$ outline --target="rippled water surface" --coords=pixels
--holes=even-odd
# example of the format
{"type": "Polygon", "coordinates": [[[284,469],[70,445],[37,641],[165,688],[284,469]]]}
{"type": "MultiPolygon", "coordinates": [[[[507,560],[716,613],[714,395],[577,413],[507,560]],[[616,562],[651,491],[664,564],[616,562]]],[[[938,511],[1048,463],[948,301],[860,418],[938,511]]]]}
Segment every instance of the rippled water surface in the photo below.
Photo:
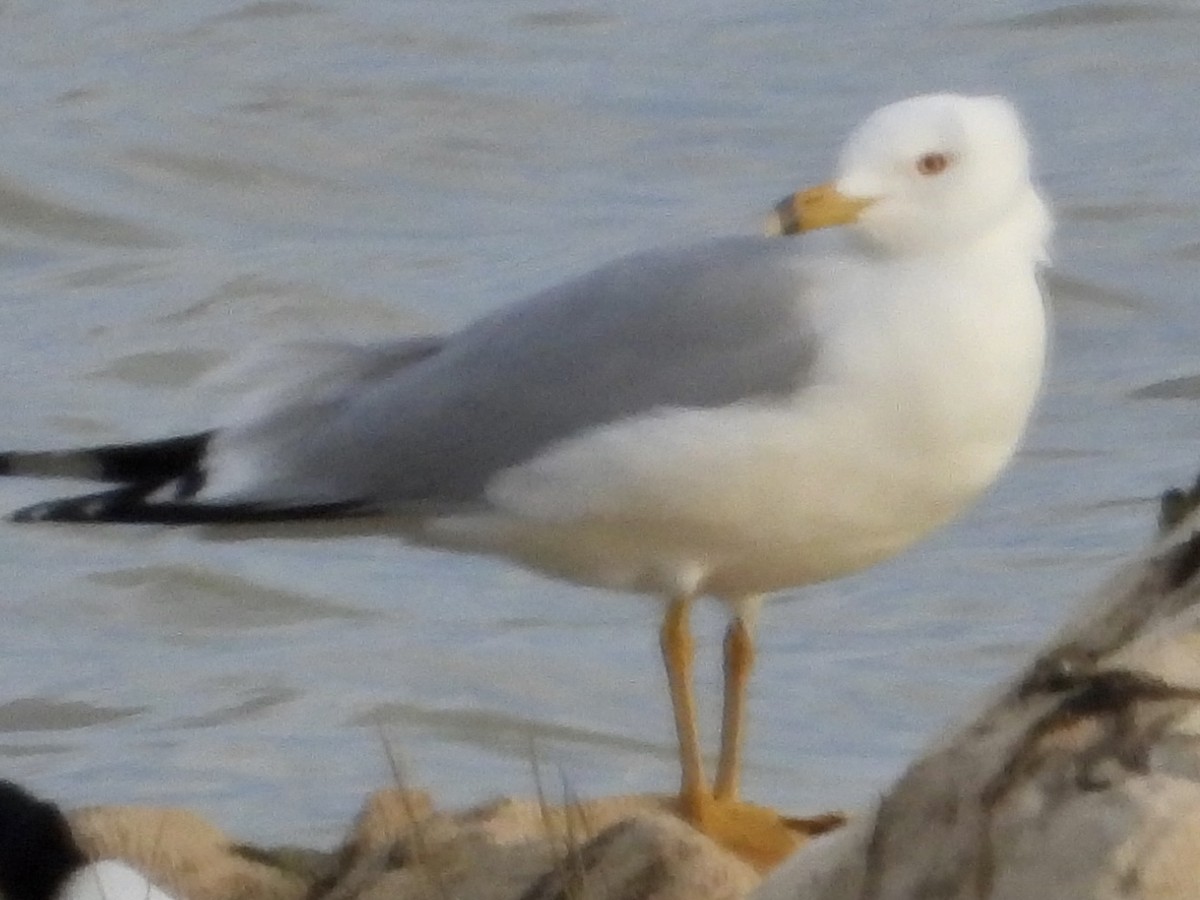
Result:
{"type": "MultiPolygon", "coordinates": [[[[1074,601],[1149,535],[1157,491],[1191,477],[1200,464],[1200,324],[1194,292],[1200,263],[1200,15],[1192,4],[1016,2],[567,2],[504,0],[437,2],[24,0],[0,10],[0,444],[25,446],[150,437],[202,424],[212,407],[202,376],[248,344],[320,334],[365,338],[446,328],[629,249],[754,229],[778,195],[826,178],[840,137],[872,107],[907,94],[938,89],[1006,92],[1022,106],[1035,137],[1040,178],[1060,214],[1053,278],[1056,349],[1046,397],[1018,462],[972,514],[903,558],[852,579],[795,593],[766,610],[748,756],[747,793],[797,811],[862,803],[1062,621],[1074,601]]],[[[384,734],[418,780],[450,804],[532,789],[529,742],[581,793],[671,789],[678,774],[656,647],[657,606],[645,600],[576,589],[491,562],[405,548],[383,538],[218,542],[187,531],[0,526],[0,769],[69,804],[105,801],[186,803],[247,839],[331,842],[368,789],[388,781],[384,734]]],[[[700,616],[708,721],[715,715],[719,615],[700,616]]],[[[46,484],[0,483],[4,509],[48,495],[46,484]]]]}

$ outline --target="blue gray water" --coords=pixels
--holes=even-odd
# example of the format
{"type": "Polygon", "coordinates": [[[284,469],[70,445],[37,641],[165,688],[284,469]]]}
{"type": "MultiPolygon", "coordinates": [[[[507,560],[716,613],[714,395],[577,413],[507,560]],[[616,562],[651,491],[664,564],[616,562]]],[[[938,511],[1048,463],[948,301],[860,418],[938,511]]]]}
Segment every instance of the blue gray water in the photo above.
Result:
{"type": "MultiPolygon", "coordinates": [[[[156,436],[206,421],[203,373],[249,343],[322,334],[366,338],[448,327],[629,249],[754,229],[782,193],[826,178],[841,136],[871,108],[907,94],[942,89],[1008,93],[1023,107],[1036,142],[1038,172],[1060,215],[1053,276],[1056,347],[1046,396],[1017,463],[975,511],[916,550],[867,574],[790,595],[766,610],[748,753],[747,794],[798,812],[858,804],[888,784],[908,759],[1048,636],[1082,595],[1150,534],[1156,493],[1200,469],[1200,115],[1200,13],[1193,4],[904,0],[894,3],[506,0],[436,2],[18,0],[0,10],[0,444],[30,446],[156,436]]],[[[368,789],[390,780],[384,739],[404,758],[410,777],[451,805],[532,789],[530,746],[580,794],[673,788],[677,768],[656,648],[654,603],[559,585],[496,563],[404,548],[384,539],[217,543],[187,532],[0,526],[0,773],[67,802],[185,803],[250,840],[332,841],[368,789]]],[[[700,616],[707,722],[715,716],[719,615],[700,616]]],[[[47,496],[46,484],[0,483],[4,509],[47,496]]]]}

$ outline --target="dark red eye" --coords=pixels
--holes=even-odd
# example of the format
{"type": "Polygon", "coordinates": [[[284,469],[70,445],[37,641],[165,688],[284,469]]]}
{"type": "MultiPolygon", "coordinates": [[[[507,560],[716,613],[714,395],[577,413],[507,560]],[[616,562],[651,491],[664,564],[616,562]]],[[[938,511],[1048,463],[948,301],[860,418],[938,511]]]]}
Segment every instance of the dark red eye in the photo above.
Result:
{"type": "Polygon", "coordinates": [[[920,156],[916,163],[916,169],[922,176],[928,176],[940,174],[948,168],[952,160],[951,155],[941,152],[930,152],[920,156]]]}

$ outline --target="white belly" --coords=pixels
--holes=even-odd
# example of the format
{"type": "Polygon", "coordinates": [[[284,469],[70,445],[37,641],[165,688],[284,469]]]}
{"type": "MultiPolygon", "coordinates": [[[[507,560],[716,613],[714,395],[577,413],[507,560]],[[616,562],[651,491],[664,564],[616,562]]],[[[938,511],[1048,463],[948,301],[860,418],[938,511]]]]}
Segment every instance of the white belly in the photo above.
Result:
{"type": "Polygon", "coordinates": [[[954,516],[992,481],[1012,453],[1018,434],[943,443],[935,456],[923,442],[906,443],[858,407],[839,404],[835,391],[822,402],[810,397],[803,410],[747,408],[678,412],[599,430],[502,476],[489,493],[494,511],[430,522],[424,537],[429,542],[509,556],[531,567],[577,582],[628,590],[662,593],[697,591],[730,599],[838,577],[888,558],[954,516]]]}

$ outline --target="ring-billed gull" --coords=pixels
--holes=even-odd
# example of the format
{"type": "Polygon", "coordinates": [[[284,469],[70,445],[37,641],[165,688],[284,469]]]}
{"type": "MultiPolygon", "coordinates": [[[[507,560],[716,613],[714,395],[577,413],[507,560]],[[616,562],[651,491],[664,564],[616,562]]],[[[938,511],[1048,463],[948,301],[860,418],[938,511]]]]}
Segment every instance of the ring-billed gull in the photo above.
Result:
{"type": "Polygon", "coordinates": [[[314,342],[262,365],[282,376],[224,426],[152,443],[0,455],[0,470],[13,475],[78,476],[121,483],[115,490],[34,505],[15,514],[17,521],[247,523],[362,516],[365,527],[391,530],[417,543],[506,557],[569,581],[658,595],[667,600],[661,638],[681,755],[683,816],[764,866],[783,853],[776,819],[738,800],[743,697],[752,663],[754,624],[763,595],[848,574],[889,557],[952,517],[994,480],[1014,451],[1039,391],[1046,326],[1036,272],[1050,232],[1050,218],[1030,179],[1027,144],[1017,115],[1005,99],[942,94],[913,98],[879,109],[851,134],[830,184],[791,196],[775,209],[779,233],[847,225],[837,246],[819,252],[794,237],[739,237],[627,257],[501,310],[454,334],[363,347],[314,342]],[[702,766],[692,692],[691,601],[702,594],[722,599],[733,611],[725,642],[725,697],[719,761],[711,786],[702,766]]]}

